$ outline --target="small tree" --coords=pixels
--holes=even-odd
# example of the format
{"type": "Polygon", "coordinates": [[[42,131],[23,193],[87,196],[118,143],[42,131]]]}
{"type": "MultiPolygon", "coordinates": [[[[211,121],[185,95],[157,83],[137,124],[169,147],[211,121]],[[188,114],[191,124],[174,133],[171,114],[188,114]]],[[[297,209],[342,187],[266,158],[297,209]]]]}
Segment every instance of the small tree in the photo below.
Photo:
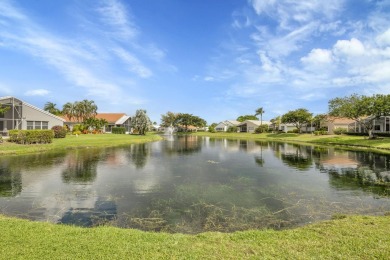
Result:
{"type": "Polygon", "coordinates": [[[145,135],[151,123],[151,121],[147,115],[146,112],[146,110],[140,109],[138,110],[137,110],[135,115],[136,116],[132,117],[131,122],[132,126],[136,132],[138,132],[139,135],[145,135]]]}
{"type": "Polygon", "coordinates": [[[56,109],[56,104],[51,102],[46,102],[46,104],[44,106],[44,110],[52,114],[57,115],[61,115],[61,111],[57,108],[56,109]]]}
{"type": "Polygon", "coordinates": [[[294,125],[297,129],[300,134],[301,131],[301,127],[305,124],[309,123],[312,117],[312,113],[310,113],[307,109],[301,108],[299,109],[293,110],[288,112],[282,116],[281,122],[284,123],[290,123],[294,125]]]}
{"type": "Polygon", "coordinates": [[[175,126],[177,119],[177,118],[179,115],[178,113],[174,113],[169,111],[165,114],[161,115],[161,125],[165,127],[174,126],[175,126]]]}

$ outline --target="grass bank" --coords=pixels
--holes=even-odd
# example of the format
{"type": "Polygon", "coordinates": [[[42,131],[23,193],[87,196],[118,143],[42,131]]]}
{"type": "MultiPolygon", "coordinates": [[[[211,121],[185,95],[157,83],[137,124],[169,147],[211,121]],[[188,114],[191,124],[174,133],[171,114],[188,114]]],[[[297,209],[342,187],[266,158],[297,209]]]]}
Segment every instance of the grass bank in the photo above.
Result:
{"type": "Polygon", "coordinates": [[[141,143],[155,141],[162,139],[160,136],[149,132],[146,136],[132,135],[110,134],[102,134],[94,135],[92,134],[75,136],[73,135],[69,135],[65,138],[54,139],[52,144],[44,144],[22,145],[8,142],[4,140],[4,142],[0,144],[0,155],[18,155],[35,153],[53,151],[72,149],[88,148],[109,147],[118,146],[136,143],[141,143]]]}
{"type": "Polygon", "coordinates": [[[206,136],[218,138],[246,139],[251,140],[260,140],[281,141],[299,143],[309,143],[321,145],[327,145],[340,146],[344,148],[356,150],[362,149],[367,150],[375,150],[384,153],[390,153],[390,138],[370,139],[366,137],[362,136],[340,135],[325,135],[317,136],[310,134],[279,133],[278,134],[268,133],[257,134],[245,133],[231,133],[219,132],[215,133],[203,132],[193,133],[199,136],[206,136]]]}
{"type": "Polygon", "coordinates": [[[276,231],[271,230],[259,231],[248,231],[232,233],[206,233],[195,235],[156,233],[110,227],[85,228],[22,220],[0,216],[0,259],[7,259],[245,259],[249,258],[266,259],[390,259],[390,217],[374,217],[352,216],[341,219],[314,224],[292,230],[276,231]]]}

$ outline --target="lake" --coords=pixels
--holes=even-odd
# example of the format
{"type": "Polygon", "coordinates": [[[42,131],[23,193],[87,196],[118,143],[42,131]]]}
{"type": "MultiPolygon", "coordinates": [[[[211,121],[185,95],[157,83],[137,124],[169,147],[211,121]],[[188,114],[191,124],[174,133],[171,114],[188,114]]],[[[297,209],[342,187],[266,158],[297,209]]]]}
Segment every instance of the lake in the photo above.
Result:
{"type": "Polygon", "coordinates": [[[34,220],[85,226],[111,225],[126,228],[177,233],[197,233],[207,231],[231,232],[239,230],[272,228],[277,229],[291,228],[348,214],[382,215],[390,211],[390,156],[368,152],[357,152],[340,150],[335,148],[262,141],[234,140],[192,136],[165,136],[164,141],[113,148],[73,150],[59,153],[49,153],[24,156],[2,156],[0,160],[0,214],[34,220]]]}

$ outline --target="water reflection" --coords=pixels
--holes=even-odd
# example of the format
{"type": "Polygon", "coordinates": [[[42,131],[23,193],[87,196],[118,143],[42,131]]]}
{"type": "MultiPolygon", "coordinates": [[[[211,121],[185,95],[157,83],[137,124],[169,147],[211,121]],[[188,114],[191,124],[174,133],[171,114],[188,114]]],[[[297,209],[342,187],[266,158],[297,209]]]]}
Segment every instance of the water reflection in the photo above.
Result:
{"type": "Polygon", "coordinates": [[[75,151],[72,153],[67,154],[64,160],[64,163],[66,166],[62,173],[62,178],[65,183],[85,183],[92,182],[95,180],[97,173],[97,165],[101,158],[101,150],[89,150],[87,151],[75,151]]]}
{"type": "Polygon", "coordinates": [[[192,233],[207,231],[228,232],[238,230],[265,228],[285,228],[329,218],[335,213],[358,214],[382,214],[390,209],[390,156],[371,153],[345,151],[329,148],[272,142],[205,138],[193,136],[180,136],[159,142],[106,149],[88,149],[56,154],[43,154],[31,156],[5,157],[0,158],[0,213],[8,215],[85,226],[91,226],[108,223],[112,225],[157,231],[192,233]]]}

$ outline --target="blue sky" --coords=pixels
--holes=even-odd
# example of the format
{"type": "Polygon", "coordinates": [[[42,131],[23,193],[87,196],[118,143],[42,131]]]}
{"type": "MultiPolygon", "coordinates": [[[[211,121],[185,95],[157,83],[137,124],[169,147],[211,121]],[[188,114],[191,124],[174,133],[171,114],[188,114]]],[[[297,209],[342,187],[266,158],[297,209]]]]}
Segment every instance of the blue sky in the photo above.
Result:
{"type": "Polygon", "coordinates": [[[236,118],[240,115],[251,114],[260,106],[266,111],[262,118],[268,120],[291,110],[304,107],[315,114],[327,112],[328,101],[335,97],[341,97],[355,93],[369,95],[379,93],[390,94],[390,0],[317,0],[305,1],[283,0],[130,0],[38,0],[34,1],[16,0],[0,0],[0,96],[14,96],[41,108],[49,101],[56,103],[60,109],[64,103],[85,99],[92,99],[97,103],[100,112],[124,112],[132,116],[136,109],[146,109],[152,121],[160,122],[160,116],[168,111],[190,113],[202,117],[210,123],[236,118]]]}

